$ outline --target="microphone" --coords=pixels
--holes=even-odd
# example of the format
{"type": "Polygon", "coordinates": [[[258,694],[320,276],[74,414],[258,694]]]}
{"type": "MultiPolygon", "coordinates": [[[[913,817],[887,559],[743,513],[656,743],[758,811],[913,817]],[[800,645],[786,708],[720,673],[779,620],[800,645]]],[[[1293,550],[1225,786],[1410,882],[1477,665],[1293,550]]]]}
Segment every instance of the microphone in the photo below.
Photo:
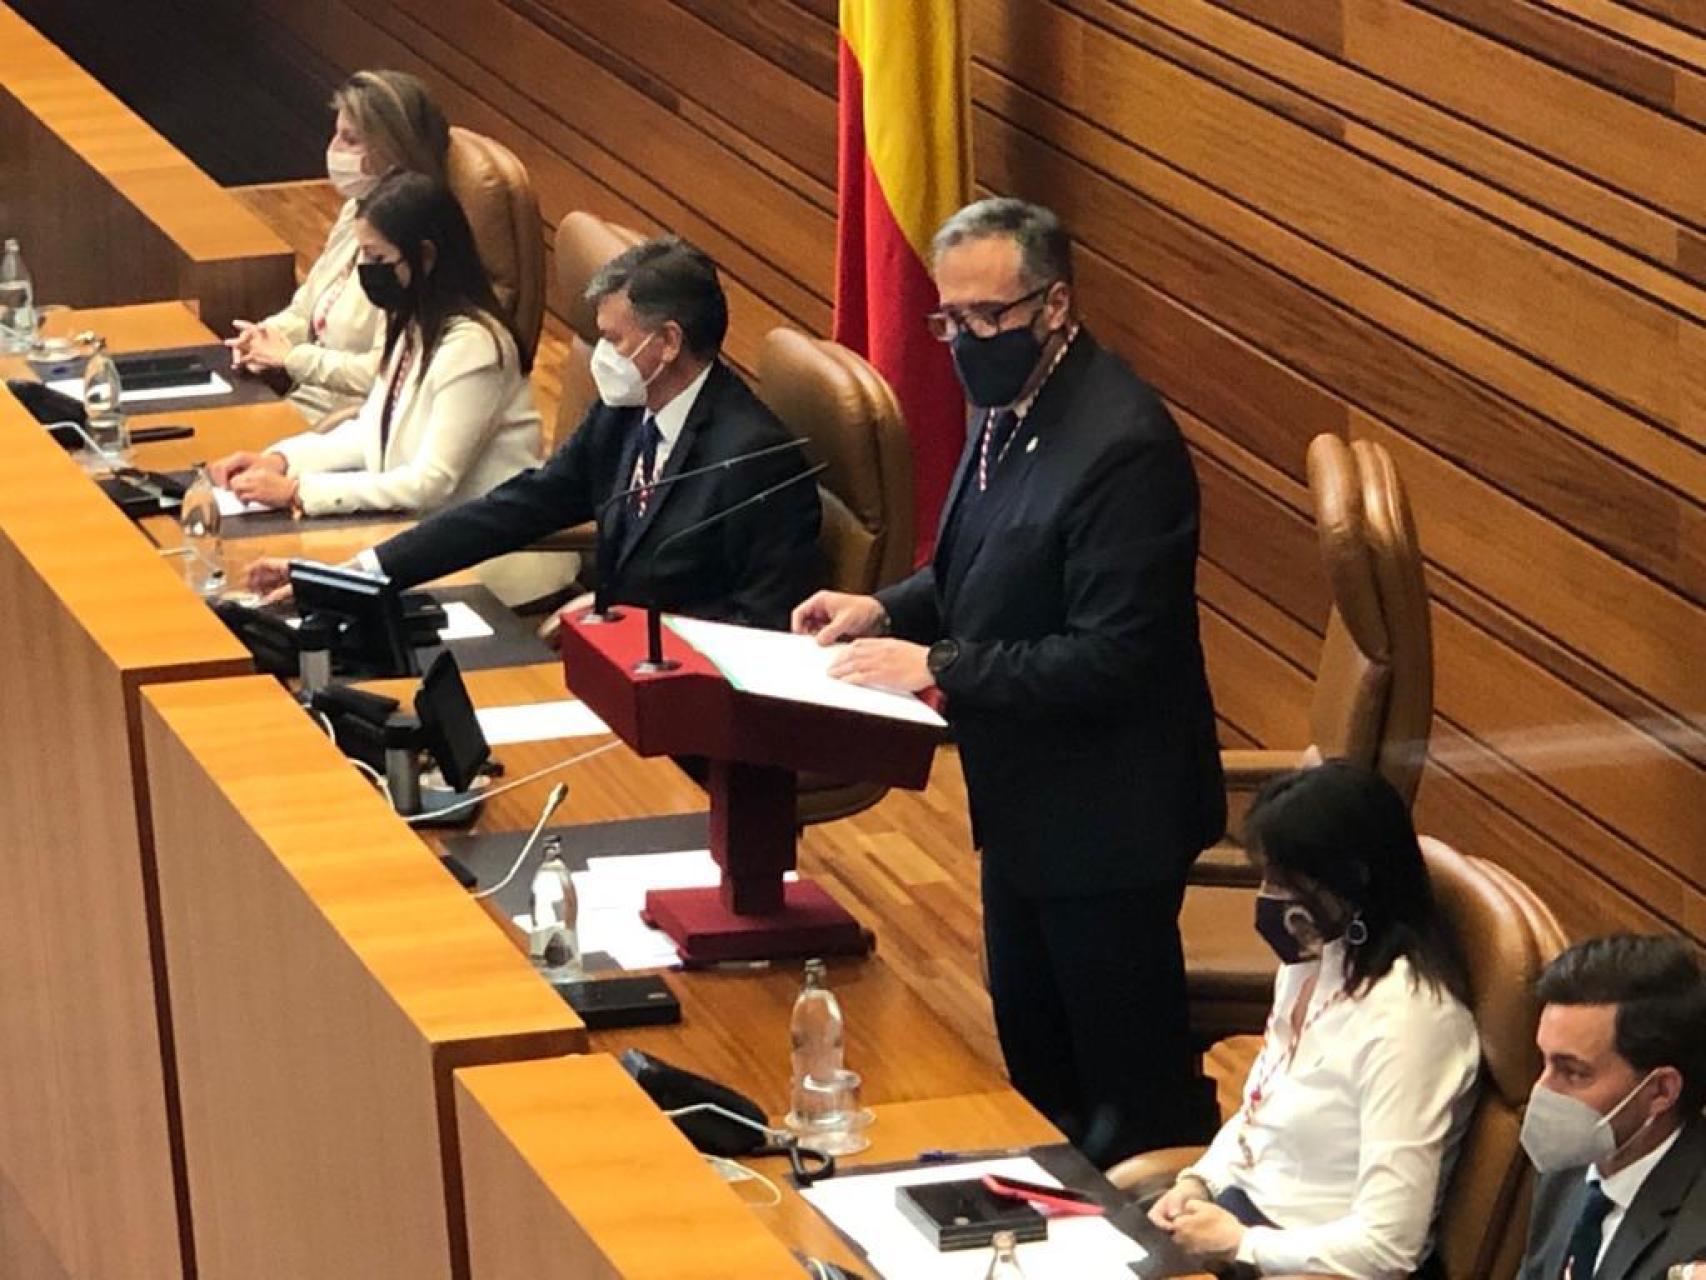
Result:
{"type": "Polygon", "coordinates": [[[488,898],[503,890],[514,878],[539,841],[547,823],[566,798],[569,786],[564,782],[558,782],[551,790],[530,833],[524,842],[509,870],[500,881],[488,889],[476,892],[471,896],[477,900],[488,898]]]}
{"type": "Polygon", "coordinates": [[[595,520],[601,518],[604,512],[616,502],[643,493],[669,487],[681,481],[720,470],[727,470],[745,463],[805,447],[808,442],[804,437],[797,437],[780,444],[769,446],[706,465],[678,472],[670,476],[631,486],[612,495],[595,509],[595,520]]]}
{"type": "MultiPolygon", "coordinates": [[[[742,512],[762,504],[776,494],[824,472],[828,467],[828,463],[818,463],[687,526],[663,539],[651,553],[653,562],[669,547],[682,540],[717,525],[742,512]]],[[[635,672],[646,674],[675,670],[679,664],[662,656],[661,611],[655,601],[647,607],[648,654],[646,659],[635,666],[635,672]]]]}
{"type": "MultiPolygon", "coordinates": [[[[804,448],[809,443],[805,437],[796,437],[779,444],[768,446],[703,466],[682,471],[656,480],[652,483],[631,486],[614,494],[596,509],[595,520],[602,526],[603,516],[615,503],[641,493],[669,487],[681,481],[734,467],[776,455],[804,448]]],[[[602,577],[595,591],[592,608],[580,618],[583,622],[602,623],[616,621],[621,615],[610,609],[610,599],[617,581],[612,564],[610,575],[602,577]]]]}

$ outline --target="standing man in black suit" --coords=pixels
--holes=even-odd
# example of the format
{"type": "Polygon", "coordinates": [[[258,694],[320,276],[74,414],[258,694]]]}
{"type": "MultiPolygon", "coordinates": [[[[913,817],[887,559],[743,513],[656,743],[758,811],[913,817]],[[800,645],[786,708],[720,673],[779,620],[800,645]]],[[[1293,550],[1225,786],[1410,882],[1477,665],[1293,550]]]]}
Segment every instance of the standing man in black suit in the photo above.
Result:
{"type": "Polygon", "coordinates": [[[849,681],[916,691],[935,683],[944,694],[967,782],[974,841],[981,851],[985,946],[998,1033],[1013,1085],[1097,1161],[1106,1163],[1137,1151],[1206,1136],[1216,1117],[1193,1067],[1177,919],[1189,862],[1224,830],[1224,796],[1213,714],[1198,635],[1194,587],[1200,501],[1182,436],[1158,396],[1084,329],[1075,315],[1069,239],[1051,211],[1013,199],[985,199],[960,211],[939,230],[932,249],[941,309],[930,317],[935,336],[948,343],[973,410],[970,437],[940,525],[933,562],[873,598],[820,591],[794,610],[793,626],[826,642],[853,639],[831,670],[849,681]]]}
{"type": "MultiPolygon", "coordinates": [[[[718,355],[728,324],[727,304],[715,267],[704,253],[673,236],[634,245],[607,264],[588,285],[600,335],[591,363],[600,398],[573,435],[543,466],[520,474],[477,500],[438,513],[359,556],[360,566],[383,573],[402,588],[412,586],[528,546],[550,533],[598,518],[598,568],[610,600],[770,628],[786,627],[791,605],[823,581],[819,497],[813,483],[800,482],[728,520],[673,541],[672,535],[802,472],[805,463],[792,450],[620,498],[623,491],[788,442],[793,437],[718,355]]],[[[287,561],[265,560],[250,570],[251,588],[268,591],[287,579],[287,561]]]]}
{"type": "Polygon", "coordinates": [[[1624,935],[1580,942],[1551,962],[1536,987],[1543,1005],[1537,1035],[1544,1065],[1525,1114],[1521,1142],[1539,1171],[1520,1280],[1662,1280],[1671,1264],[1706,1259],[1706,987],[1706,975],[1689,943],[1678,937],[1624,935]]]}

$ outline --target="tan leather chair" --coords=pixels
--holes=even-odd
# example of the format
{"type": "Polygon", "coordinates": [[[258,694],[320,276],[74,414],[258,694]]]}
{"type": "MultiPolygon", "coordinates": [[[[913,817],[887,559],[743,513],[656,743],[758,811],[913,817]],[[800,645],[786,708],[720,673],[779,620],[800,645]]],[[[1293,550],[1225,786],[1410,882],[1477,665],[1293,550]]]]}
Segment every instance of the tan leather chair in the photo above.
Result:
{"type": "MultiPolygon", "coordinates": [[[[1508,1280],[1517,1273],[1533,1174],[1518,1141],[1523,1111],[1541,1065],[1534,1040],[1539,1011],[1533,983],[1566,943],[1557,920],[1525,883],[1504,869],[1482,859],[1463,856],[1435,839],[1423,836],[1422,847],[1439,905],[1462,945],[1469,970],[1471,1006],[1483,1049],[1481,1090],[1460,1147],[1436,1228],[1436,1248],[1448,1280],[1508,1280]]],[[[1160,1194],[1200,1154],[1201,1148],[1177,1148],[1143,1154],[1110,1170],[1109,1179],[1144,1199],[1160,1194]]]]}
{"type": "Polygon", "coordinates": [[[555,267],[564,318],[572,334],[562,373],[558,412],[547,450],[548,454],[568,439],[598,396],[590,372],[591,352],[598,339],[595,308],[584,299],[585,290],[598,271],[621,252],[647,238],[643,233],[583,211],[573,211],[564,217],[555,236],[555,267]]]}
{"type": "MultiPolygon", "coordinates": [[[[1432,715],[1433,662],[1427,592],[1419,543],[1403,487],[1389,453],[1377,443],[1321,434],[1308,446],[1307,467],[1322,559],[1332,601],[1309,714],[1311,744],[1297,750],[1229,750],[1221,753],[1231,799],[1244,801],[1271,778],[1321,758],[1343,758],[1379,770],[1408,802],[1413,799],[1425,760],[1432,715]]],[[[1193,883],[1254,885],[1256,878],[1234,837],[1206,850],[1191,870],[1193,883]]]]}
{"type": "MultiPolygon", "coordinates": [[[[810,441],[811,457],[828,465],[819,482],[823,519],[820,539],[828,566],[828,583],[833,589],[866,595],[905,576],[912,568],[915,520],[911,447],[897,401],[888,383],[862,357],[842,346],[782,326],[765,335],[758,362],[759,394],[790,430],[810,441]]],[[[799,780],[797,816],[802,824],[845,817],[871,806],[887,791],[883,786],[804,775],[799,780]]]]}
{"type": "Polygon", "coordinates": [[[506,147],[495,140],[458,126],[451,128],[446,167],[447,182],[468,217],[479,253],[500,303],[508,309],[525,356],[530,361],[538,345],[545,305],[545,257],[539,204],[525,165],[506,147]]]}

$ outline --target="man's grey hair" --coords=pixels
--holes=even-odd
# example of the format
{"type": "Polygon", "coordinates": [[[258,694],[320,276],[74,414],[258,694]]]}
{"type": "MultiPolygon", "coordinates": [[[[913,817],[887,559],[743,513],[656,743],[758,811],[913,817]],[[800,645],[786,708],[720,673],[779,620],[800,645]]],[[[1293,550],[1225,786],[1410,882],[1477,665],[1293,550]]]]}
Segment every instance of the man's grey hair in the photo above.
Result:
{"type": "Polygon", "coordinates": [[[1059,280],[1071,285],[1073,278],[1070,240],[1057,215],[1045,207],[1010,197],[991,197],[969,204],[951,216],[937,231],[932,242],[932,259],[938,261],[947,250],[966,242],[999,237],[1011,238],[1020,247],[1022,283],[1029,290],[1038,289],[1059,280]]]}

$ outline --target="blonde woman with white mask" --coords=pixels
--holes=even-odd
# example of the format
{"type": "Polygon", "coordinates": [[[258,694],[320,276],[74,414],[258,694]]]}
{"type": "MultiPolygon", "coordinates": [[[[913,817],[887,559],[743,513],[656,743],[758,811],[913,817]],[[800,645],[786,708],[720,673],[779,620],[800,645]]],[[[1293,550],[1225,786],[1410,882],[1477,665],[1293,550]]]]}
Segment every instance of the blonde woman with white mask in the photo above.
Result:
{"type": "Polygon", "coordinates": [[[384,337],[383,312],[373,306],[356,280],[356,205],[387,173],[413,170],[442,181],[450,136],[446,120],[423,83],[409,73],[381,70],[356,72],[332,96],[336,125],[326,153],[327,180],[345,201],[324,248],[286,308],[258,322],[235,321],[236,336],[227,340],[234,366],[259,375],[281,371],[291,384],[289,398],[311,422],[332,411],[361,404],[376,379],[384,337]]]}

